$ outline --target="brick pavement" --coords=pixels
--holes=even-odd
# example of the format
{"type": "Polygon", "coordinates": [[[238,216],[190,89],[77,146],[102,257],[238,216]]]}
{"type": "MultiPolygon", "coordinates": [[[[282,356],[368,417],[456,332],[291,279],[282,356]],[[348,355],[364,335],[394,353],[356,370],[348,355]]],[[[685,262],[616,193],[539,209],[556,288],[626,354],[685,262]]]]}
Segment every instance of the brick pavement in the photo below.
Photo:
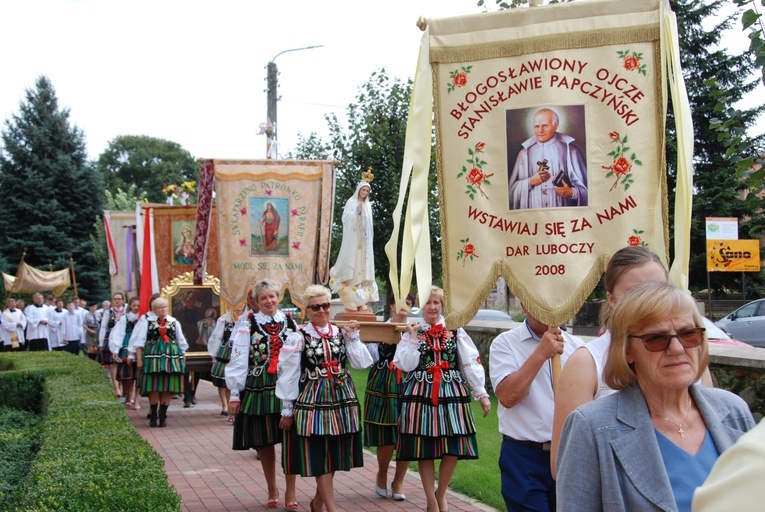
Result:
{"type": "MultiPolygon", "coordinates": [[[[215,512],[253,510],[275,510],[266,508],[267,490],[261,467],[254,451],[234,451],[230,449],[232,440],[232,426],[220,412],[217,389],[208,382],[201,380],[197,393],[197,405],[187,409],[182,408],[182,399],[175,399],[168,411],[168,428],[148,428],[148,401],[141,398],[141,411],[127,410],[128,415],[142,437],[148,441],[164,460],[169,480],[181,496],[185,512],[215,512]]],[[[345,472],[337,472],[335,478],[335,497],[338,510],[347,511],[395,512],[409,510],[425,510],[425,501],[418,474],[407,472],[404,488],[408,500],[399,502],[378,497],[373,491],[377,465],[375,456],[370,452],[365,452],[364,467],[345,472]]],[[[495,510],[464,496],[450,492],[449,498],[450,512],[496,512],[495,510]]],[[[315,478],[297,478],[297,497],[301,512],[309,510],[309,502],[315,491],[315,478]]],[[[278,466],[277,477],[280,487],[280,506],[276,511],[284,511],[283,502],[284,483],[278,466]]],[[[394,473],[392,465],[389,472],[389,483],[394,473]]],[[[279,446],[277,446],[277,461],[279,456],[279,446]]]]}

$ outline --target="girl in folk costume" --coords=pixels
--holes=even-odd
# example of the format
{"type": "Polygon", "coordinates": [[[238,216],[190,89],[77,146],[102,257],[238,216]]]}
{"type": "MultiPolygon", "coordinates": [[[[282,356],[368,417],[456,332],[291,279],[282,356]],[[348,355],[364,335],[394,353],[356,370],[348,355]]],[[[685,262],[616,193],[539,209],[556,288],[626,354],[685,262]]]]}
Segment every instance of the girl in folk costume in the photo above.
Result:
{"type": "Polygon", "coordinates": [[[118,292],[113,294],[111,306],[103,312],[99,334],[99,344],[100,348],[99,353],[100,358],[99,362],[109,368],[111,381],[114,387],[116,396],[121,399],[124,397],[120,383],[116,378],[117,370],[117,363],[113,360],[112,355],[109,349],[109,338],[111,331],[121,318],[125,312],[124,301],[124,296],[118,292]]]}
{"type": "MultiPolygon", "coordinates": [[[[230,360],[225,367],[225,381],[231,391],[229,411],[235,416],[233,450],[257,449],[268,487],[268,508],[278,507],[278,491],[275,474],[276,458],[274,446],[282,441],[282,433],[279,427],[282,406],[275,393],[282,348],[285,339],[291,335],[296,336],[297,327],[292,318],[279,310],[279,291],[275,282],[268,278],[257,282],[251,295],[256,299],[259,312],[250,311],[246,317],[238,322],[231,337],[233,338],[230,360]]],[[[296,476],[286,474],[285,509],[291,512],[298,510],[295,488],[296,476]]]]}
{"type": "Polygon", "coordinates": [[[217,320],[215,328],[209,339],[207,346],[208,352],[212,358],[211,378],[213,385],[217,386],[222,407],[221,415],[229,416],[229,421],[233,420],[229,413],[228,403],[230,396],[230,391],[226,384],[224,370],[230,359],[232,345],[233,341],[232,334],[236,323],[241,315],[242,309],[238,308],[228,312],[217,320]]]}
{"type": "Polygon", "coordinates": [[[371,202],[369,198],[371,191],[370,183],[374,176],[371,172],[365,172],[353,195],[346,202],[342,216],[343,232],[341,245],[335,265],[330,269],[330,286],[333,292],[339,295],[346,309],[350,311],[368,311],[367,303],[377,301],[379,297],[375,276],[373,245],[373,224],[371,202]]]}
{"type": "Polygon", "coordinates": [[[360,407],[347,365],[357,368],[368,368],[372,363],[372,358],[359,337],[358,322],[350,321],[344,332],[329,323],[331,294],[326,287],[311,284],[302,296],[310,322],[299,332],[288,336],[282,347],[280,369],[282,373],[277,383],[276,395],[283,400],[281,427],[288,431],[282,454],[282,462],[285,473],[316,477],[317,489],[310,507],[312,511],[321,511],[324,506],[328,512],[336,511],[333,491],[334,472],[363,466],[360,407]]]}
{"type": "Polygon", "coordinates": [[[134,387],[136,380],[136,364],[134,360],[129,358],[129,342],[139,317],[139,299],[136,297],[130,299],[128,307],[128,312],[121,317],[116,326],[112,329],[109,339],[109,347],[113,360],[117,361],[117,380],[121,383],[124,394],[126,398],[126,406],[136,409],[141,409],[133,399],[134,387]]]}
{"type": "Polygon", "coordinates": [[[406,378],[401,398],[402,406],[399,418],[399,437],[397,447],[397,460],[416,460],[427,502],[427,510],[432,512],[449,510],[445,494],[459,459],[473,459],[478,457],[475,427],[467,385],[471,388],[473,397],[480,402],[485,418],[489,413],[491,406],[485,387],[485,371],[474,343],[463,329],[447,330],[442,314],[443,290],[432,286],[430,297],[423,309],[423,319],[416,325],[409,325],[396,351],[393,364],[409,373],[406,378]],[[435,478],[434,459],[441,459],[437,491],[434,490],[435,478]]]}
{"type": "Polygon", "coordinates": [[[188,344],[183,334],[180,323],[174,318],[167,315],[168,301],[161,297],[153,301],[151,313],[147,313],[144,322],[136,323],[134,344],[137,368],[142,369],[141,394],[149,397],[150,407],[150,427],[165,427],[167,414],[172,394],[183,393],[182,378],[185,371],[185,353],[188,348],[188,344]],[[156,415],[159,405],[159,416],[156,415]]]}
{"type": "MultiPolygon", "coordinates": [[[[393,365],[397,344],[387,344],[367,343],[367,347],[375,363],[369,371],[365,396],[364,423],[364,446],[376,446],[378,466],[375,489],[377,495],[388,498],[387,483],[387,472],[398,437],[398,420],[402,387],[402,371],[393,365]]],[[[406,499],[403,489],[403,482],[409,463],[405,461],[397,461],[395,474],[391,487],[391,495],[395,501],[402,501],[406,499]]],[[[389,322],[406,323],[409,310],[414,305],[415,295],[411,293],[405,298],[408,309],[402,309],[395,313],[395,297],[389,297],[389,306],[394,313],[389,322]]]]}

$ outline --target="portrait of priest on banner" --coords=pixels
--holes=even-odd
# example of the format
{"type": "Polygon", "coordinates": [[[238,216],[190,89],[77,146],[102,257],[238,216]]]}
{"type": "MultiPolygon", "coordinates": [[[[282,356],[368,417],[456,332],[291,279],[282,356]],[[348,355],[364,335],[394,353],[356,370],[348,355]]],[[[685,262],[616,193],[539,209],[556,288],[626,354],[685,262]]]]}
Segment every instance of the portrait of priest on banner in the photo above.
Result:
{"type": "Polygon", "coordinates": [[[588,206],[588,197],[586,155],[585,111],[583,105],[567,106],[547,106],[510,110],[506,111],[509,210],[515,210],[560,207],[588,206]]]}

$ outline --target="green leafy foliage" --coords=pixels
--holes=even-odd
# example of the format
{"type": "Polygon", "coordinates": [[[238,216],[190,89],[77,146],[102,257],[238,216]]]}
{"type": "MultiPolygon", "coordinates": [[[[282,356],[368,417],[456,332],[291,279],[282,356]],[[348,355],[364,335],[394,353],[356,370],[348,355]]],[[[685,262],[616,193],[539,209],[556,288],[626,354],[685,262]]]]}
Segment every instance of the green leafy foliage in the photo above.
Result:
{"type": "MultiPolygon", "coordinates": [[[[719,96],[723,95],[736,103],[756,86],[756,81],[750,79],[754,68],[751,54],[733,55],[721,44],[722,34],[731,28],[735,14],[725,18],[715,18],[726,0],[676,0],[672,5],[678,21],[681,62],[687,88],[694,128],[694,196],[691,235],[690,288],[696,290],[707,288],[705,217],[735,217],[739,219],[741,238],[748,238],[753,225],[762,222],[762,215],[756,208],[741,199],[745,193],[746,183],[735,178],[735,170],[742,156],[740,149],[731,151],[726,137],[720,137],[709,124],[719,117],[719,96]],[[713,19],[717,19],[715,26],[704,26],[713,19]]],[[[676,141],[673,112],[670,106],[667,122],[667,148],[668,180],[671,195],[674,190],[676,171],[676,141]]],[[[741,273],[713,272],[710,276],[712,289],[720,293],[741,288],[741,273]]],[[[751,127],[764,109],[758,107],[741,111],[736,123],[744,133],[751,127]]],[[[746,277],[749,291],[755,291],[763,282],[758,274],[749,273],[746,277]]],[[[761,146],[759,138],[750,138],[752,148],[761,146]]],[[[733,125],[729,124],[725,131],[730,133],[733,125]]]]}
{"type": "Polygon", "coordinates": [[[5,260],[15,265],[21,258],[24,248],[28,248],[26,262],[43,270],[68,268],[72,256],[79,292],[86,295],[105,293],[105,280],[94,258],[90,241],[94,222],[101,212],[103,200],[103,186],[100,177],[86,159],[85,139],[80,129],[70,125],[68,109],[60,109],[53,85],[47,77],[38,78],[33,88],[26,91],[25,100],[20,103],[19,112],[6,121],[2,135],[3,149],[0,153],[0,189],[3,199],[3,214],[0,218],[0,250],[5,260]]]}
{"type": "Polygon", "coordinates": [[[164,185],[174,184],[178,185],[186,181],[197,181],[200,166],[191,155],[178,143],[147,136],[119,136],[110,142],[107,148],[99,157],[96,168],[102,176],[107,188],[115,198],[119,194],[119,190],[128,190],[134,185],[135,197],[145,197],[152,202],[164,203],[166,198],[162,191],[164,185]]]}
{"type": "Polygon", "coordinates": [[[15,492],[18,488],[18,483],[27,474],[29,466],[38,448],[40,417],[34,413],[0,405],[0,510],[11,510],[11,505],[15,498],[15,492]]]}
{"type": "MultiPolygon", "coordinates": [[[[180,510],[180,498],[168,483],[162,460],[139,435],[128,419],[121,404],[114,399],[108,377],[100,366],[85,357],[77,357],[64,353],[12,353],[0,355],[0,367],[23,381],[27,374],[42,375],[45,390],[36,400],[46,405],[42,408],[44,417],[39,436],[39,449],[26,475],[19,483],[8,510],[146,511],[163,510],[180,510]]],[[[0,396],[0,406],[9,395],[5,393],[0,396]]]]}

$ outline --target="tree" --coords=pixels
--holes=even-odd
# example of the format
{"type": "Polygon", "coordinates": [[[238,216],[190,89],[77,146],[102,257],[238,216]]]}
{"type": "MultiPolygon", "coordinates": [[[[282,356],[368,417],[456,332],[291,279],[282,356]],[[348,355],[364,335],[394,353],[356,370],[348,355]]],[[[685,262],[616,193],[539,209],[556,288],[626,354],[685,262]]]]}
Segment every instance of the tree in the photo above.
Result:
{"type": "Polygon", "coordinates": [[[137,195],[145,195],[149,201],[163,203],[166,197],[162,190],[165,185],[179,185],[185,181],[198,181],[200,164],[178,143],[146,136],[119,136],[110,142],[107,148],[99,157],[97,167],[105,182],[107,189],[116,194],[118,189],[126,190],[132,185],[137,186],[137,195]]]}
{"type": "MultiPolygon", "coordinates": [[[[751,54],[730,55],[720,43],[723,33],[731,27],[734,15],[718,21],[716,25],[705,29],[703,25],[716,17],[725,0],[677,0],[671,5],[677,16],[681,59],[694,125],[694,189],[693,220],[691,232],[691,258],[689,272],[689,288],[707,289],[705,218],[710,217],[735,217],[741,220],[741,231],[748,238],[749,226],[761,223],[763,217],[755,208],[739,199],[745,183],[734,178],[736,163],[733,154],[727,153],[727,146],[710,127],[709,120],[715,116],[717,101],[715,87],[735,103],[756,87],[757,81],[750,78],[755,70],[751,54]]],[[[671,103],[667,121],[667,159],[670,190],[674,190],[677,157],[674,118],[671,103]]],[[[741,273],[715,272],[710,274],[712,288],[718,292],[740,289],[741,273]]],[[[741,111],[740,120],[745,130],[752,126],[764,107],[741,111]]],[[[762,278],[751,273],[746,280],[762,284],[762,278]]],[[[760,140],[752,139],[753,144],[759,144],[760,140]]]]}
{"type": "MultiPolygon", "coordinates": [[[[403,82],[399,79],[391,77],[382,69],[373,73],[368,81],[360,87],[356,101],[347,107],[347,127],[343,127],[334,115],[326,117],[330,133],[330,143],[324,143],[315,133],[306,138],[299,136],[297,151],[293,156],[297,158],[334,158],[339,162],[336,166],[337,173],[331,262],[335,262],[342,235],[341,217],[344,205],[360,180],[362,172],[371,169],[375,176],[372,186],[375,246],[374,250],[375,268],[378,281],[386,283],[386,290],[390,290],[389,265],[384,247],[391,236],[393,225],[391,215],[396,205],[401,177],[409,105],[412,89],[412,81],[403,82]]],[[[435,165],[435,158],[431,158],[430,187],[433,192],[429,197],[431,240],[434,282],[441,282],[441,261],[440,224],[435,165]]]]}
{"type": "Polygon", "coordinates": [[[55,269],[68,268],[70,253],[74,262],[79,294],[86,296],[108,293],[107,281],[103,280],[103,270],[96,265],[90,241],[94,222],[101,212],[103,197],[103,186],[100,177],[86,160],[86,149],[84,135],[77,127],[69,126],[69,109],[59,109],[55,91],[49,79],[42,76],[36,80],[34,89],[27,89],[25,101],[20,102],[20,113],[7,120],[2,135],[3,149],[0,153],[0,192],[3,198],[3,214],[0,218],[0,251],[7,261],[17,263],[26,247],[27,251],[26,260],[30,265],[47,269],[51,264],[55,269]]]}

